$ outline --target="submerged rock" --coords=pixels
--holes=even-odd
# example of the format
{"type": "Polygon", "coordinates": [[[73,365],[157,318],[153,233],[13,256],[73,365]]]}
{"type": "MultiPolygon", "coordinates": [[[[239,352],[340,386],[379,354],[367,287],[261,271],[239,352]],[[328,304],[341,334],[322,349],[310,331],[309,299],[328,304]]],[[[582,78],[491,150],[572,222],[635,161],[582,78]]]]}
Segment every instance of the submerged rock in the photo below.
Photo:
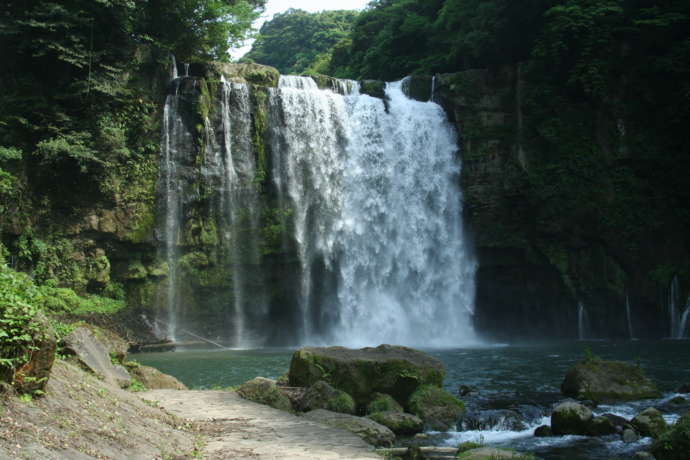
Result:
{"type": "Polygon", "coordinates": [[[289,398],[280,391],[275,381],[261,377],[257,377],[241,385],[237,391],[238,395],[244,398],[257,403],[267,405],[281,410],[292,411],[292,405],[289,398]]]}
{"type": "Polygon", "coordinates": [[[441,388],[445,372],[442,363],[438,360],[422,352],[409,348],[397,346],[383,345],[375,348],[367,348],[356,350],[341,347],[319,348],[303,348],[294,353],[290,366],[289,377],[290,385],[295,386],[308,387],[320,380],[324,380],[335,388],[344,391],[353,397],[356,403],[363,406],[370,402],[374,393],[378,392],[388,394],[404,405],[412,394],[422,385],[433,385],[441,388]]]}
{"type": "Polygon", "coordinates": [[[617,433],[618,431],[616,427],[612,421],[608,417],[604,416],[599,416],[592,418],[588,426],[588,434],[592,436],[605,436],[617,433]]]}
{"type": "Polygon", "coordinates": [[[377,412],[368,416],[370,419],[382,425],[387,427],[396,434],[401,435],[413,435],[422,432],[424,427],[423,421],[418,417],[414,415],[396,411],[387,411],[385,412],[377,412]]]}
{"type": "Polygon", "coordinates": [[[125,368],[121,365],[113,363],[106,347],[100,340],[96,338],[90,330],[81,326],[64,338],[65,350],[73,354],[78,362],[85,368],[97,375],[98,377],[111,384],[124,388],[131,384],[131,377],[125,368]]]}
{"type": "Polygon", "coordinates": [[[411,412],[421,418],[426,426],[435,431],[445,431],[457,423],[459,418],[464,414],[465,410],[464,404],[453,396],[440,388],[432,385],[424,385],[416,390],[410,398],[408,406],[411,412]]]}
{"type": "Polygon", "coordinates": [[[534,434],[535,437],[549,437],[553,436],[553,433],[551,427],[547,425],[542,425],[535,429],[534,434]]]}
{"type": "Polygon", "coordinates": [[[327,425],[347,430],[357,435],[370,444],[380,447],[391,447],[395,439],[394,433],[388,428],[370,419],[361,417],[318,409],[305,414],[305,418],[327,425]]]}
{"type": "Polygon", "coordinates": [[[318,409],[324,409],[335,412],[350,414],[354,414],[356,409],[354,401],[351,396],[344,392],[336,389],[324,381],[318,381],[306,391],[301,401],[301,405],[300,409],[304,411],[310,411],[318,409]]]}
{"type": "Polygon", "coordinates": [[[644,371],[638,366],[618,361],[607,361],[599,359],[587,359],[579,362],[569,370],[561,386],[562,393],[567,396],[582,400],[588,399],[598,402],[613,402],[657,398],[661,395],[655,384],[645,376],[644,371]]]}
{"type": "Polygon", "coordinates": [[[688,460],[690,457],[690,411],[684,415],[668,430],[659,437],[652,445],[651,451],[657,460],[688,460]]]}
{"type": "Polygon", "coordinates": [[[590,409],[581,404],[573,402],[566,402],[557,406],[554,410],[551,419],[551,427],[554,434],[559,435],[566,435],[570,434],[579,435],[589,435],[590,422],[593,420],[593,415],[590,409]]]}
{"type": "Polygon", "coordinates": [[[624,443],[633,443],[638,441],[639,439],[639,435],[632,429],[628,429],[630,428],[624,430],[621,436],[624,443]]]}
{"type": "Polygon", "coordinates": [[[631,423],[632,425],[640,435],[648,437],[657,438],[667,430],[668,426],[661,413],[661,412],[654,408],[648,408],[632,419],[631,423]]]}

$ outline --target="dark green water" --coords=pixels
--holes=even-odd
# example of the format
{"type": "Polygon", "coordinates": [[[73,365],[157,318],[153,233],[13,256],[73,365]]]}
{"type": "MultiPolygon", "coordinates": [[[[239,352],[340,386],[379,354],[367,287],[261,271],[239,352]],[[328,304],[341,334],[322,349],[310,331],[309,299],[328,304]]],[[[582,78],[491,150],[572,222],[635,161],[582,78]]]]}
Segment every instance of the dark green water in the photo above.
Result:
{"type": "MultiPolygon", "coordinates": [[[[553,406],[563,399],[559,392],[561,382],[568,368],[579,359],[587,348],[600,357],[639,363],[658,384],[666,396],[660,400],[598,407],[595,414],[610,412],[630,418],[651,405],[660,408],[669,422],[673,422],[681,413],[690,410],[690,405],[671,407],[667,402],[681,384],[690,383],[690,341],[661,341],[603,342],[571,342],[519,345],[500,345],[477,348],[438,350],[425,350],[444,362],[447,372],[445,384],[447,390],[456,395],[460,384],[472,386],[477,391],[464,398],[469,412],[468,423],[472,425],[450,433],[433,434],[427,442],[439,445],[454,445],[464,441],[482,441],[487,444],[514,448],[535,454],[545,460],[602,460],[616,457],[623,460],[649,445],[649,439],[626,445],[616,436],[605,438],[589,438],[574,436],[551,438],[535,438],[530,434],[537,425],[550,422],[548,417],[553,406]],[[513,426],[500,416],[503,411],[519,414],[520,426],[513,426]]],[[[276,378],[287,372],[293,350],[279,349],[233,351],[202,349],[193,349],[179,352],[137,354],[134,358],[144,364],[153,366],[176,377],[192,388],[232,387],[256,376],[276,378]]]]}

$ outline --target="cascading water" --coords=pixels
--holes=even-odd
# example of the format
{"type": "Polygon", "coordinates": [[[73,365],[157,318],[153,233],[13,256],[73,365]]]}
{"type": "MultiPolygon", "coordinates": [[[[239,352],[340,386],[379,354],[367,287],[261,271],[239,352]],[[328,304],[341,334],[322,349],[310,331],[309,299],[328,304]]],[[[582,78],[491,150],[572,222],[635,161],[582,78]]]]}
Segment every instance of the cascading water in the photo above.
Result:
{"type": "Polygon", "coordinates": [[[271,108],[273,129],[274,179],[284,202],[292,206],[294,229],[301,267],[301,336],[303,342],[330,342],[355,346],[377,344],[385,342],[432,346],[449,346],[470,341],[474,338],[470,320],[474,298],[475,263],[466,246],[462,226],[462,197],[458,186],[460,169],[456,136],[439,105],[410,100],[402,93],[402,82],[388,84],[386,91],[388,107],[380,100],[356,93],[345,96],[319,89],[309,77],[281,77],[279,88],[271,92],[271,108]],[[315,301],[314,294],[325,272],[336,274],[334,294],[315,301]]]}
{"type": "Polygon", "coordinates": [[[205,213],[215,230],[208,230],[205,238],[218,239],[217,252],[218,278],[211,281],[220,286],[228,285],[214,300],[219,306],[214,313],[205,313],[214,325],[213,338],[235,347],[262,346],[260,335],[247,332],[247,323],[253,323],[251,330],[257,330],[256,324],[266,312],[258,244],[260,207],[256,183],[256,166],[251,140],[251,108],[249,90],[246,84],[221,80],[219,88],[220,94],[216,119],[204,118],[203,123],[205,144],[200,151],[193,133],[195,129],[188,113],[193,112],[197,97],[197,82],[193,77],[184,76],[173,79],[173,89],[167,97],[164,110],[162,142],[161,189],[165,211],[162,228],[164,239],[164,257],[168,266],[166,289],[161,294],[165,307],[156,324],[165,326],[157,331],[160,336],[176,342],[182,338],[195,340],[200,337],[201,327],[197,324],[189,325],[188,298],[183,301],[181,295],[190,291],[186,270],[194,270],[196,265],[207,266],[213,262],[205,260],[206,254],[190,252],[190,243],[182,239],[189,238],[190,230],[185,228],[191,216],[205,206],[205,213]],[[202,153],[202,165],[196,166],[198,153],[202,153]],[[245,294],[251,290],[251,297],[245,294]]]}
{"type": "Polygon", "coordinates": [[[630,304],[630,300],[628,295],[626,295],[626,316],[629,335],[629,339],[632,340],[636,340],[634,335],[632,323],[631,312],[630,304]]]}
{"type": "Polygon", "coordinates": [[[684,312],[681,317],[677,338],[680,339],[690,338],[690,330],[688,329],[690,318],[690,295],[687,300],[684,312]]]}
{"type": "Polygon", "coordinates": [[[582,302],[578,302],[578,340],[586,340],[591,339],[591,331],[588,314],[582,302]]]}

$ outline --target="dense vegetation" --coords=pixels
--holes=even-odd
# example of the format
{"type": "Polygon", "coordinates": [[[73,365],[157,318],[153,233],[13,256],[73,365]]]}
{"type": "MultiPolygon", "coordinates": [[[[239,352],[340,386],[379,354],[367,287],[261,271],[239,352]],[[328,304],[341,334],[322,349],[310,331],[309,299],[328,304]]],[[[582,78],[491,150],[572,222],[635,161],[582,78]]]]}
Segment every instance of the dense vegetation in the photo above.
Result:
{"type": "Polygon", "coordinates": [[[317,13],[310,13],[296,9],[290,9],[283,13],[276,14],[273,19],[262,26],[260,34],[251,51],[245,56],[245,60],[250,60],[277,68],[282,74],[326,73],[335,48],[341,49],[350,42],[350,33],[357,13],[353,11],[325,11],[317,13]]]}

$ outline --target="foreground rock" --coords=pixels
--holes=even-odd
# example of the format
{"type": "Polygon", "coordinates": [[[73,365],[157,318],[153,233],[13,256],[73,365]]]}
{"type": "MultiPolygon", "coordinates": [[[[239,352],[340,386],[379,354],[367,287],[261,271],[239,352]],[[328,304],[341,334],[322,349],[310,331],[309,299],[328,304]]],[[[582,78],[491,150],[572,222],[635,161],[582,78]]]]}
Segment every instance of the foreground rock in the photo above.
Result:
{"type": "Polygon", "coordinates": [[[590,423],[593,419],[593,415],[590,409],[581,404],[573,402],[566,402],[557,406],[554,410],[551,417],[551,429],[554,435],[566,435],[570,434],[577,435],[588,435],[590,423]]]}
{"type": "Polygon", "coordinates": [[[345,414],[337,413],[320,409],[304,414],[306,419],[314,421],[330,426],[346,430],[357,435],[369,444],[379,447],[391,447],[395,439],[395,435],[390,429],[370,419],[345,414]]]}
{"type": "Polygon", "coordinates": [[[100,378],[111,384],[124,388],[131,384],[131,378],[126,369],[122,366],[117,364],[113,364],[107,348],[101,341],[100,342],[88,328],[80,327],[64,338],[65,350],[73,355],[79,364],[92,372],[100,378]]]}
{"type": "Polygon", "coordinates": [[[75,364],[56,359],[43,397],[28,403],[20,401],[14,394],[0,394],[0,459],[44,459],[59,460],[116,459],[147,460],[158,458],[192,458],[196,433],[186,430],[184,423],[158,408],[152,403],[146,403],[135,393],[128,392],[102,381],[75,364]]]}
{"type": "Polygon", "coordinates": [[[418,417],[410,414],[394,411],[387,411],[385,412],[377,412],[368,416],[368,418],[388,428],[397,435],[410,436],[422,432],[424,427],[423,421],[418,417]]]}
{"type": "Polygon", "coordinates": [[[653,443],[651,451],[657,460],[688,460],[690,457],[690,412],[683,416],[668,430],[663,434],[653,443]]]}
{"type": "Polygon", "coordinates": [[[351,396],[344,392],[334,388],[324,381],[319,381],[310,387],[305,393],[302,399],[300,410],[305,411],[310,411],[318,409],[323,409],[335,412],[350,414],[355,414],[355,403],[351,396]]]}
{"type": "Polygon", "coordinates": [[[241,385],[237,390],[237,394],[246,399],[257,403],[267,405],[274,408],[286,411],[292,411],[292,405],[289,398],[280,391],[275,381],[261,377],[257,377],[241,385]]]}
{"type": "Polygon", "coordinates": [[[141,365],[137,365],[129,368],[130,375],[139,382],[147,389],[164,389],[185,390],[189,389],[186,386],[174,377],[163,373],[152,367],[141,365]]]}
{"type": "Polygon", "coordinates": [[[501,459],[526,460],[531,459],[532,457],[524,455],[518,452],[507,450],[488,447],[481,447],[483,448],[472,449],[459,454],[456,459],[463,460],[503,460],[501,459]]]}
{"type": "Polygon", "coordinates": [[[636,416],[631,422],[632,425],[640,435],[648,437],[657,438],[663,434],[668,428],[668,426],[661,413],[656,408],[648,408],[636,416]]]}
{"type": "Polygon", "coordinates": [[[357,404],[363,406],[369,403],[375,392],[389,394],[402,405],[406,405],[411,395],[422,385],[430,385],[441,387],[445,373],[442,362],[424,353],[405,347],[382,345],[378,347],[354,350],[341,347],[319,348],[304,348],[295,352],[292,358],[289,374],[290,385],[295,386],[309,387],[321,379],[352,396],[357,404]]]}
{"type": "Polygon", "coordinates": [[[426,426],[431,430],[440,431],[445,431],[456,424],[459,418],[464,414],[465,408],[463,403],[442,389],[432,385],[424,385],[417,389],[411,396],[409,402],[409,408],[411,412],[421,418],[426,426]]]}
{"type": "Polygon", "coordinates": [[[591,400],[597,402],[613,402],[657,398],[661,395],[655,384],[645,376],[644,371],[638,366],[618,361],[607,361],[599,359],[587,359],[579,362],[569,370],[561,386],[562,393],[566,396],[582,400],[591,400]]]}
{"type": "Polygon", "coordinates": [[[380,393],[374,393],[372,399],[369,403],[366,408],[366,413],[371,414],[379,412],[387,412],[391,411],[398,412],[403,412],[404,410],[402,406],[393,398],[389,395],[380,393]]]}

